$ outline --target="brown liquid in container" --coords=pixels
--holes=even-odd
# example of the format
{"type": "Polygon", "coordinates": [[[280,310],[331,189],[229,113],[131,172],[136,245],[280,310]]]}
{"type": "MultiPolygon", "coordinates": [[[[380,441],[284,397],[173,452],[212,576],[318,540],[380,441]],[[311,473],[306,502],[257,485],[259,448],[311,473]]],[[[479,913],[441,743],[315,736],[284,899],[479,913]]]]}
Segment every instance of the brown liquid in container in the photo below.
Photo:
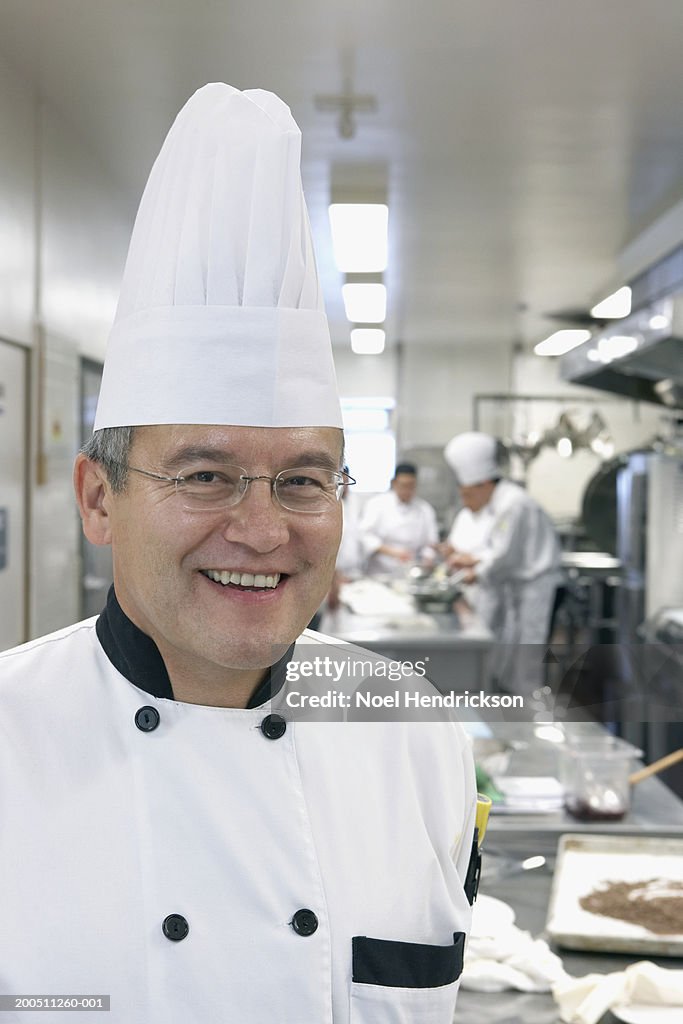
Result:
{"type": "Polygon", "coordinates": [[[565,803],[565,807],[569,814],[577,820],[586,821],[617,821],[623,819],[626,813],[626,808],[619,809],[612,807],[601,808],[601,807],[582,799],[568,799],[565,803]]]}

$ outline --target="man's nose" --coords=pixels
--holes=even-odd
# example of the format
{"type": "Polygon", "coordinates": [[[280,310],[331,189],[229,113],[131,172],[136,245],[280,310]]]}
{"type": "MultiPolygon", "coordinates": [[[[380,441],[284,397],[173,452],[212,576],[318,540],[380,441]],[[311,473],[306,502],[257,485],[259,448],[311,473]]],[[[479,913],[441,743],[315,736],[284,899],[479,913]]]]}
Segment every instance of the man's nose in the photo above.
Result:
{"type": "Polygon", "coordinates": [[[270,479],[266,477],[259,477],[249,481],[246,491],[238,504],[228,508],[222,532],[227,540],[246,545],[259,552],[266,553],[286,543],[289,539],[288,513],[284,510],[275,497],[270,479]]]}

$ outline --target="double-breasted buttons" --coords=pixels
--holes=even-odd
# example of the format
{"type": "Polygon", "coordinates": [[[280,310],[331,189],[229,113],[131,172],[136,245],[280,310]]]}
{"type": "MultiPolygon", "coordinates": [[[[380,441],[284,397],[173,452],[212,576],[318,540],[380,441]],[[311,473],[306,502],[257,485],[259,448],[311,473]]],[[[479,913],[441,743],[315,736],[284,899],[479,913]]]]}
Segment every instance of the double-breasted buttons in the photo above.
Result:
{"type": "Polygon", "coordinates": [[[260,728],[265,737],[272,740],[276,740],[282,737],[286,731],[287,725],[286,721],[282,716],[273,713],[268,715],[262,720],[260,728]]]}
{"type": "Polygon", "coordinates": [[[318,929],[318,920],[316,915],[311,909],[300,909],[294,915],[290,923],[294,931],[299,935],[305,937],[311,936],[318,929]]]}
{"type": "Polygon", "coordinates": [[[174,941],[181,941],[189,934],[189,925],[186,919],[182,915],[176,914],[171,914],[166,917],[162,924],[162,930],[167,939],[174,941]]]}
{"type": "Polygon", "coordinates": [[[160,721],[160,717],[158,711],[152,706],[143,706],[135,713],[135,723],[138,729],[144,732],[150,732],[156,729],[160,721]]]}

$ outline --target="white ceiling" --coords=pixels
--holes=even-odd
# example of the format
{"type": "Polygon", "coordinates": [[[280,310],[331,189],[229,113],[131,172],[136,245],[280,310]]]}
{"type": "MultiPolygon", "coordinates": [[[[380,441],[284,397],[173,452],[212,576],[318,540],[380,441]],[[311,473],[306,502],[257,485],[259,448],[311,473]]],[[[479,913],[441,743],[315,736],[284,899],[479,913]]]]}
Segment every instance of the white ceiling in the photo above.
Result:
{"type": "Polygon", "coordinates": [[[0,0],[0,47],[18,72],[37,86],[102,157],[130,199],[131,219],[151,164],[174,115],[193,90],[208,81],[223,80],[240,88],[263,87],[279,93],[290,105],[304,133],[304,179],[335,342],[348,342],[337,274],[331,260],[326,213],[333,165],[385,165],[390,205],[389,342],[535,342],[556,327],[543,313],[587,308],[620,282],[614,261],[625,244],[683,194],[683,2],[677,0],[348,0],[63,0],[0,0]],[[356,92],[377,97],[377,112],[358,115],[355,138],[340,138],[335,116],[315,110],[314,95],[338,93],[348,75],[356,92]]]}

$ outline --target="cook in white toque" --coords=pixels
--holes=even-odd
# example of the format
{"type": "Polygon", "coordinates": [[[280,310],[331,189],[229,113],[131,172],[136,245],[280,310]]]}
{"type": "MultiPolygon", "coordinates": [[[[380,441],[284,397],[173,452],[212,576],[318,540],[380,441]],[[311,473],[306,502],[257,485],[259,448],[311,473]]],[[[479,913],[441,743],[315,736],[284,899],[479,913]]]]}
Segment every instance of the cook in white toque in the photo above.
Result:
{"type": "Polygon", "coordinates": [[[498,478],[502,474],[496,458],[497,444],[495,437],[479,432],[467,432],[454,436],[444,448],[444,457],[454,472],[461,486],[467,487],[498,478]]]}
{"type": "Polygon", "coordinates": [[[288,108],[276,95],[262,90],[241,91],[216,82],[197,91],[178,114],[150,174],[134,226],[115,320],[109,339],[94,429],[149,424],[226,424],[244,426],[342,426],[328,326],[319,285],[300,174],[301,133],[288,108]]]}

